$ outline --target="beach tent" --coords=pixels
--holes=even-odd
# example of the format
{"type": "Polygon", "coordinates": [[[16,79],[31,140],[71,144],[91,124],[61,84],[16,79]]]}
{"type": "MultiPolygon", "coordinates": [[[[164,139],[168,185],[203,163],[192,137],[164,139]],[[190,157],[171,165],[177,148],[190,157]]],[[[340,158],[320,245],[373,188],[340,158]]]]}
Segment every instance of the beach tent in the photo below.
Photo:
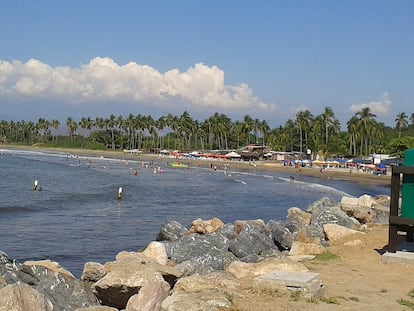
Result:
{"type": "Polygon", "coordinates": [[[231,158],[240,158],[241,156],[241,155],[233,151],[228,153],[224,156],[226,157],[231,158]]]}

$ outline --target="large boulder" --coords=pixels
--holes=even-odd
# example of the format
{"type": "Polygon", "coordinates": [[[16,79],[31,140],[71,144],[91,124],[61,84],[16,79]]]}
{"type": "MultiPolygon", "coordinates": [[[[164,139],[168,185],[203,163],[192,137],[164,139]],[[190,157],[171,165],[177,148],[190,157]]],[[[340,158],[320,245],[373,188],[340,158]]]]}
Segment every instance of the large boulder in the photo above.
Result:
{"type": "Polygon", "coordinates": [[[277,221],[273,220],[270,220],[266,225],[275,244],[281,251],[290,249],[294,240],[294,234],[286,227],[284,222],[277,221]]]}
{"type": "Polygon", "coordinates": [[[203,220],[199,218],[192,222],[192,226],[189,228],[189,232],[191,233],[210,234],[216,231],[221,229],[224,225],[222,221],[218,218],[213,218],[209,220],[203,220]]]}
{"type": "Polygon", "coordinates": [[[129,300],[126,307],[126,311],[160,311],[162,302],[169,294],[170,290],[170,286],[167,282],[163,281],[150,281],[141,288],[138,294],[132,296],[129,300]]]}
{"type": "Polygon", "coordinates": [[[326,237],[331,242],[339,240],[347,236],[355,234],[366,234],[363,232],[357,231],[346,227],[335,224],[325,224],[323,227],[326,237]]]}
{"type": "Polygon", "coordinates": [[[26,284],[30,286],[35,290],[45,297],[53,310],[68,311],[72,311],[78,308],[92,306],[98,304],[97,300],[88,286],[84,283],[74,278],[72,274],[66,270],[60,267],[58,263],[49,261],[29,262],[23,265],[9,258],[6,253],[0,251],[0,275],[3,285],[20,284],[26,284]]]}
{"type": "Polygon", "coordinates": [[[319,227],[323,227],[323,225],[329,223],[333,223],[341,225],[350,228],[354,227],[356,225],[354,220],[350,217],[343,211],[341,209],[339,205],[333,202],[328,198],[323,198],[311,204],[312,205],[306,210],[312,214],[311,224],[319,227]]]}
{"type": "Polygon", "coordinates": [[[235,278],[238,280],[248,278],[252,279],[252,278],[266,274],[271,272],[275,270],[292,271],[300,271],[304,272],[308,271],[308,270],[303,263],[292,261],[288,259],[283,259],[269,258],[257,263],[246,263],[238,261],[233,262],[226,270],[228,272],[235,278]]]}
{"type": "Polygon", "coordinates": [[[53,307],[52,303],[42,294],[28,285],[26,284],[12,284],[6,286],[0,290],[0,311],[27,311],[31,310],[36,311],[52,311],[53,307]]]}
{"type": "Polygon", "coordinates": [[[178,264],[185,262],[190,262],[194,269],[194,272],[202,273],[206,273],[217,269],[222,270],[227,265],[229,261],[235,260],[234,256],[227,250],[230,242],[223,234],[218,231],[211,234],[201,234],[193,233],[186,236],[179,240],[165,243],[168,258],[172,261],[178,264]]]}
{"type": "Polygon", "coordinates": [[[37,265],[31,261],[30,272],[37,280],[37,282],[30,285],[45,296],[53,304],[53,310],[71,311],[81,307],[87,307],[99,304],[98,303],[90,288],[84,283],[65,273],[60,273],[61,269],[57,267],[56,271],[42,265],[43,264],[37,265]]]}
{"type": "Polygon", "coordinates": [[[234,240],[229,243],[229,249],[234,255],[240,259],[244,258],[251,255],[259,255],[263,252],[270,249],[276,250],[277,248],[271,236],[269,235],[265,226],[257,225],[254,223],[247,223],[242,230],[234,240]]]}
{"type": "Polygon", "coordinates": [[[106,273],[106,271],[103,265],[99,263],[95,262],[88,262],[84,264],[84,268],[81,276],[81,280],[85,282],[95,282],[102,278],[106,273]]]}
{"type": "Polygon", "coordinates": [[[134,255],[111,263],[106,265],[108,273],[97,282],[92,285],[92,289],[101,302],[101,304],[122,309],[126,307],[128,301],[133,295],[137,294],[144,285],[151,281],[168,281],[172,286],[181,275],[177,269],[159,264],[139,252],[134,255]]]}
{"type": "Polygon", "coordinates": [[[288,219],[299,223],[305,225],[309,225],[311,221],[311,214],[300,209],[301,208],[293,207],[292,207],[287,210],[287,217],[288,219]]]}
{"type": "Polygon", "coordinates": [[[147,257],[153,259],[159,264],[163,265],[167,264],[168,258],[165,246],[165,244],[160,242],[155,241],[151,241],[146,248],[142,253],[147,257]]]}
{"type": "Polygon", "coordinates": [[[156,238],[157,241],[174,241],[179,239],[185,235],[187,234],[187,229],[179,223],[176,221],[167,221],[162,227],[156,238]]]}

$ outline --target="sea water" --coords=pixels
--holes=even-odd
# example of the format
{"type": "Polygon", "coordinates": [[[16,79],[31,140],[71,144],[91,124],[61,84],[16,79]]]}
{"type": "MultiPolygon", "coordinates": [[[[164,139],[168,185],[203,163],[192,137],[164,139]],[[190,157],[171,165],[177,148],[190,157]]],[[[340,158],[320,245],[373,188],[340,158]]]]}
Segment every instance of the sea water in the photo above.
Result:
{"type": "Polygon", "coordinates": [[[154,163],[93,157],[85,157],[67,154],[1,150],[0,164],[0,249],[18,261],[50,259],[56,261],[79,278],[85,262],[92,261],[103,263],[114,260],[116,254],[121,251],[140,251],[156,237],[164,222],[175,219],[187,228],[195,218],[208,219],[218,217],[225,223],[231,223],[237,220],[263,219],[266,223],[270,220],[282,220],[286,218],[286,210],[291,207],[298,207],[304,210],[313,202],[325,196],[337,202],[344,196],[351,196],[389,194],[388,187],[363,185],[344,181],[325,180],[298,175],[293,183],[287,175],[270,172],[257,171],[251,167],[246,171],[228,169],[223,171],[219,162],[217,171],[204,167],[190,167],[186,169],[171,168],[154,158],[154,163]],[[35,179],[43,191],[32,191],[35,179]],[[121,201],[116,197],[121,186],[122,196],[121,201]]]}

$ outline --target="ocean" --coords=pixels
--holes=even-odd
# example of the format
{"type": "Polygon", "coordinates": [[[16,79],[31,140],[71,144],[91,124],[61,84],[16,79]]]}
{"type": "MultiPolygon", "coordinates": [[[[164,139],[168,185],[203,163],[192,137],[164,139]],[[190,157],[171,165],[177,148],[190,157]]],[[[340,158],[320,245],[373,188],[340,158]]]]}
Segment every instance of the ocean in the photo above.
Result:
{"type": "Polygon", "coordinates": [[[156,160],[152,164],[147,162],[78,156],[69,154],[34,152],[15,150],[0,150],[0,249],[18,261],[51,259],[80,278],[84,263],[91,261],[103,263],[113,260],[119,251],[139,251],[155,239],[162,225],[169,220],[176,220],[188,228],[195,218],[208,219],[218,217],[225,223],[231,223],[237,220],[263,219],[266,223],[270,220],[282,220],[286,218],[286,210],[291,207],[298,207],[305,210],[312,202],[326,196],[335,201],[340,201],[342,196],[379,195],[389,195],[389,187],[364,185],[345,181],[324,180],[300,175],[291,183],[289,176],[277,173],[257,171],[251,168],[245,171],[228,169],[226,174],[219,164],[217,172],[209,168],[190,167],[186,169],[172,168],[156,160]],[[32,191],[35,179],[41,186],[43,191],[32,191]],[[118,201],[117,194],[121,186],[122,198],[118,201]]]}

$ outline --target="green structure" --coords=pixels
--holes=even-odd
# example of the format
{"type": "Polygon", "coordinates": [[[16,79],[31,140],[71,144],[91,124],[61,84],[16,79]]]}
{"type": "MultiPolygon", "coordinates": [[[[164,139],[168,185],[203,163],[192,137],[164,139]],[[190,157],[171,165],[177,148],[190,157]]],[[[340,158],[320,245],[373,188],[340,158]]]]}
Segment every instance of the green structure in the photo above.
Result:
{"type": "MultiPolygon", "coordinates": [[[[402,194],[401,217],[408,218],[414,218],[414,175],[403,175],[402,189],[401,190],[402,194]]],[[[405,151],[405,155],[403,163],[403,166],[410,166],[414,167],[414,149],[410,149],[405,151]]]]}

